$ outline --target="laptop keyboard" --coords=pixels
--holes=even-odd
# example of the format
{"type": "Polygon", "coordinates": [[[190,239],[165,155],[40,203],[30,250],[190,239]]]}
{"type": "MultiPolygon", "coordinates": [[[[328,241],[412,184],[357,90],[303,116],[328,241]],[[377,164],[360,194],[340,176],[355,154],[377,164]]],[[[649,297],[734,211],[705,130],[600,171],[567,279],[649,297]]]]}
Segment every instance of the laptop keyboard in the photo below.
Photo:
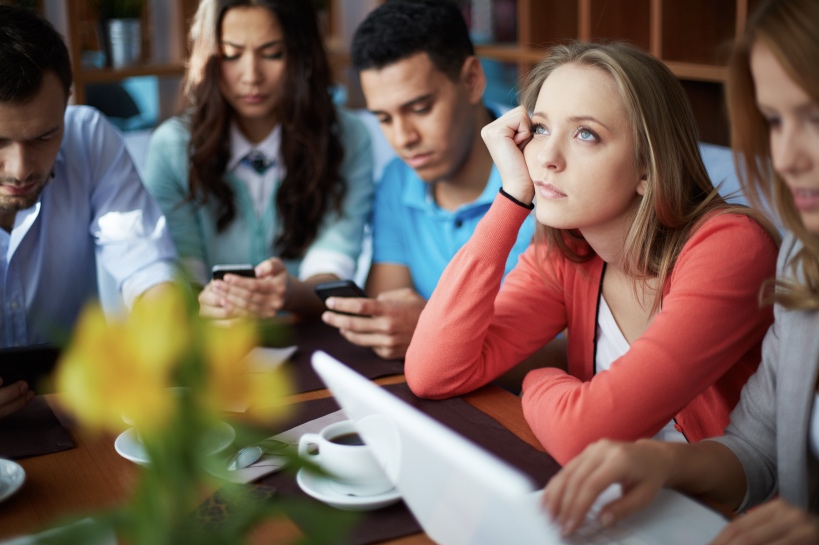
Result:
{"type": "Polygon", "coordinates": [[[566,539],[566,542],[575,545],[652,545],[638,536],[631,530],[625,526],[616,523],[607,527],[602,526],[598,519],[599,505],[595,504],[589,511],[583,524],[575,531],[573,535],[566,539]]]}

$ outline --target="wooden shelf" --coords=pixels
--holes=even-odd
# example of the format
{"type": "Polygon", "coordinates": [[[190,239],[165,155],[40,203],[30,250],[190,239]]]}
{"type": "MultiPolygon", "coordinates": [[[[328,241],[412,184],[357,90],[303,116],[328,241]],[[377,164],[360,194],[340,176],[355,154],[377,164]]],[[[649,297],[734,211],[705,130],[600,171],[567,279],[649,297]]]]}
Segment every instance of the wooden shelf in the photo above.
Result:
{"type": "Polygon", "coordinates": [[[135,65],[120,69],[106,68],[95,69],[91,68],[86,68],[79,71],[75,76],[75,80],[79,83],[100,83],[120,81],[127,78],[145,76],[157,76],[161,77],[176,76],[182,76],[184,73],[184,65],[180,64],[155,64],[147,63],[145,64],[135,65]]]}
{"type": "Polygon", "coordinates": [[[86,85],[118,82],[132,77],[155,76],[162,78],[158,95],[160,121],[174,113],[178,83],[184,72],[188,23],[198,4],[197,0],[164,0],[160,2],[147,1],[145,10],[141,19],[143,59],[141,63],[121,68],[96,68],[82,65],[84,53],[101,50],[98,29],[97,15],[90,0],[43,0],[42,10],[66,39],[73,66],[74,75],[73,104],[86,104],[86,85]]]}
{"type": "Polygon", "coordinates": [[[721,145],[728,145],[727,119],[724,113],[722,86],[727,74],[724,64],[735,36],[743,31],[747,15],[759,0],[516,0],[517,18],[517,41],[512,44],[489,44],[477,46],[477,53],[485,58],[505,63],[517,63],[520,77],[524,77],[535,63],[542,59],[548,46],[575,40],[622,40],[647,50],[663,61],[681,81],[692,103],[704,140],[721,145]]]}
{"type": "MultiPolygon", "coordinates": [[[[760,0],[494,0],[509,13],[509,2],[514,1],[515,19],[503,34],[504,40],[513,29],[516,34],[514,42],[476,45],[476,51],[481,57],[517,67],[517,75],[524,78],[531,67],[542,59],[549,45],[576,40],[623,40],[648,50],[664,62],[682,82],[693,104],[704,140],[718,144],[727,145],[727,120],[724,115],[722,88],[727,73],[723,64],[734,37],[743,30],[747,15],[760,0]]],[[[185,41],[189,20],[197,4],[197,0],[166,0],[172,23],[156,16],[157,4],[151,1],[148,18],[158,28],[145,28],[146,36],[164,35],[174,52],[165,58],[120,70],[83,68],[77,65],[84,44],[89,42],[88,0],[46,0],[51,3],[62,2],[68,14],[69,28],[66,34],[74,61],[77,84],[74,98],[81,104],[84,100],[83,85],[118,81],[129,77],[153,75],[167,78],[169,88],[175,77],[181,77],[184,71],[185,41]],[[166,32],[155,32],[161,26],[166,32]]],[[[330,7],[324,18],[328,37],[326,44],[336,80],[347,85],[351,107],[363,107],[356,74],[350,69],[349,42],[358,23],[380,0],[330,0],[330,7]]],[[[156,47],[154,53],[165,54],[164,48],[156,47]]]]}
{"type": "Polygon", "coordinates": [[[668,61],[663,61],[669,68],[679,79],[696,81],[720,83],[724,83],[727,75],[727,69],[723,66],[719,66],[689,63],[668,61]]]}
{"type": "MultiPolygon", "coordinates": [[[[546,49],[542,48],[521,47],[514,45],[504,45],[482,45],[476,46],[476,52],[479,56],[500,62],[528,64],[534,64],[543,59],[546,54],[546,49]]],[[[668,61],[663,61],[679,79],[723,83],[726,76],[726,68],[722,66],[668,61]]]]}
{"type": "Polygon", "coordinates": [[[533,64],[538,62],[544,58],[546,54],[546,48],[526,47],[522,47],[515,45],[507,45],[505,44],[495,45],[488,44],[475,46],[477,55],[483,57],[502,62],[533,64]]]}

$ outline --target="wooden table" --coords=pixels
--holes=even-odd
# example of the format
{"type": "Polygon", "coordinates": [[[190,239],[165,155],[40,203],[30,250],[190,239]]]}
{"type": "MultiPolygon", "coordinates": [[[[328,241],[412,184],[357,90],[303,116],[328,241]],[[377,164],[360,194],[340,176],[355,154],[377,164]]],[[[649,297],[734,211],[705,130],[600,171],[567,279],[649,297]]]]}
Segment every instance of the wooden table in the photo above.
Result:
{"type": "MultiPolygon", "coordinates": [[[[107,434],[94,435],[83,429],[72,429],[71,434],[77,446],[74,450],[20,460],[27,474],[25,485],[13,496],[0,504],[0,539],[38,531],[59,523],[61,517],[74,516],[96,512],[124,503],[128,497],[138,477],[137,466],[119,456],[114,449],[114,436],[107,434]]],[[[519,398],[495,386],[487,386],[464,397],[469,403],[497,420],[516,435],[539,450],[543,450],[524,420],[519,398]]],[[[300,534],[298,528],[288,521],[277,520],[263,524],[253,532],[253,541],[259,543],[287,543],[300,534]]],[[[328,391],[321,390],[291,396],[289,400],[293,403],[330,396],[328,391]]],[[[432,543],[425,535],[418,534],[389,542],[394,544],[411,545],[432,543]]],[[[403,382],[403,375],[375,380],[380,384],[403,382]]]]}

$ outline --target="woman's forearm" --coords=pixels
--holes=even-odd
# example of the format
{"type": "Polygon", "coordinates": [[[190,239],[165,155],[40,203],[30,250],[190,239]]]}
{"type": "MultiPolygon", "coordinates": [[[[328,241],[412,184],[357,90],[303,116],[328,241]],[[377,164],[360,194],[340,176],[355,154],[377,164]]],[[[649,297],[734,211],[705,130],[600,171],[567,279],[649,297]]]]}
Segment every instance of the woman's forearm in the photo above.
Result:
{"type": "Polygon", "coordinates": [[[695,444],[675,443],[661,443],[660,446],[665,455],[669,457],[670,470],[666,486],[695,497],[710,500],[736,511],[746,494],[747,485],[745,473],[739,459],[730,448],[718,442],[705,440],[695,444]]]}

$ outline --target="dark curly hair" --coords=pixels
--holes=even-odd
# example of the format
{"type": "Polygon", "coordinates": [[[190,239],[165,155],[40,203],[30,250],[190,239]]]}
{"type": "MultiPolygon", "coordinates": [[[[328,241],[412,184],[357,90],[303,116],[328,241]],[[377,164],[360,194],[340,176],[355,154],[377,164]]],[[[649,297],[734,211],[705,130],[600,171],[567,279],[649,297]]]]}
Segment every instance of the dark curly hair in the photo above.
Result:
{"type": "Polygon", "coordinates": [[[190,38],[192,51],[184,86],[191,137],[189,148],[189,199],[204,203],[213,196],[219,204],[218,230],[222,231],[235,219],[236,209],[233,192],[223,178],[230,155],[229,122],[233,111],[219,91],[220,29],[225,13],[236,6],[265,7],[276,17],[284,33],[286,92],[281,95],[276,114],[282,125],[281,153],[287,173],[276,194],[276,205],[282,224],[272,250],[282,258],[300,258],[316,237],[322,218],[329,209],[339,211],[346,188],[339,172],[344,152],[339,136],[339,124],[330,93],[331,73],[312,2],[299,0],[202,0],[193,21],[190,38]]]}

